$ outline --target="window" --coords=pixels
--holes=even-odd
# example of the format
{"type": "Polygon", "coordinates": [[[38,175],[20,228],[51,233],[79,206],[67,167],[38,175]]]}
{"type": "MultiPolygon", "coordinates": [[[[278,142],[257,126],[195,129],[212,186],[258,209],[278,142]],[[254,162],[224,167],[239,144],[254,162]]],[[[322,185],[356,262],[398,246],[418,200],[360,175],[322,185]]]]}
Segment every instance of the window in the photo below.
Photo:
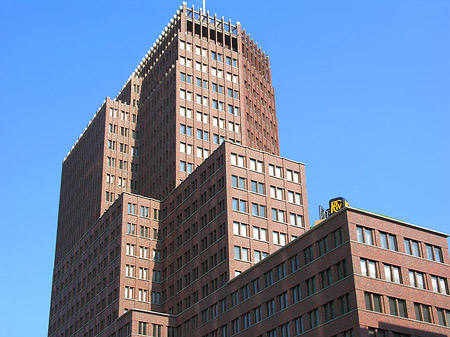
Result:
{"type": "Polygon", "coordinates": [[[289,323],[288,323],[281,325],[280,328],[281,333],[281,337],[290,337],[290,330],[289,323]]]}
{"type": "Polygon", "coordinates": [[[314,260],[314,256],[313,247],[312,245],[303,250],[305,259],[305,264],[307,264],[313,261],[314,260]]]}
{"type": "Polygon", "coordinates": [[[263,162],[258,160],[252,159],[250,159],[250,170],[251,170],[263,173],[263,162]]]}
{"type": "Polygon", "coordinates": [[[128,299],[133,299],[133,295],[134,289],[135,288],[131,287],[126,286],[125,289],[125,298],[128,299]]]}
{"type": "Polygon", "coordinates": [[[329,249],[328,238],[327,236],[318,241],[318,255],[319,257],[328,253],[329,249]]]}
{"type": "Polygon", "coordinates": [[[346,262],[347,261],[343,260],[339,262],[334,266],[336,266],[338,279],[339,280],[347,276],[348,274],[347,268],[346,266],[346,262]]]}
{"type": "Polygon", "coordinates": [[[281,210],[279,210],[272,208],[272,220],[275,221],[281,222],[285,222],[285,211],[281,210]]]}
{"type": "Polygon", "coordinates": [[[273,271],[271,270],[267,272],[264,275],[266,287],[268,287],[272,285],[273,283],[273,271]]]}
{"type": "Polygon", "coordinates": [[[271,198],[273,198],[283,200],[283,189],[275,186],[270,186],[270,194],[271,198]]]}
{"type": "Polygon", "coordinates": [[[265,194],[264,189],[264,183],[259,182],[251,180],[251,191],[254,193],[262,194],[263,195],[265,194]]]}
{"type": "Polygon", "coordinates": [[[405,250],[406,254],[412,255],[418,257],[420,257],[419,242],[410,239],[406,239],[404,240],[405,250]]]}
{"type": "Polygon", "coordinates": [[[380,232],[380,234],[381,244],[382,248],[391,250],[396,251],[398,250],[397,245],[396,236],[391,234],[380,232]]]}
{"type": "Polygon", "coordinates": [[[275,231],[273,233],[273,243],[275,244],[282,245],[282,246],[286,245],[287,241],[287,236],[286,234],[275,231]]]}
{"type": "Polygon", "coordinates": [[[246,202],[245,200],[241,200],[234,198],[232,199],[233,209],[233,210],[242,212],[246,212],[247,210],[246,206],[246,202]]]}
{"type": "Polygon", "coordinates": [[[314,309],[316,310],[313,310],[308,313],[310,321],[310,325],[312,329],[313,328],[319,325],[319,314],[318,309],[314,309]]]}
{"type": "Polygon", "coordinates": [[[185,124],[180,124],[180,134],[183,134],[188,136],[192,136],[192,127],[184,125],[185,124]]]}
{"type": "Polygon", "coordinates": [[[267,241],[267,229],[258,227],[253,226],[253,238],[259,240],[263,241],[267,241]]]}
{"type": "Polygon", "coordinates": [[[450,326],[450,310],[446,309],[437,308],[438,324],[444,326],[450,326]]]}
{"type": "Polygon", "coordinates": [[[243,223],[235,222],[233,222],[233,234],[237,235],[246,236],[247,236],[248,229],[248,225],[243,223]]]}
{"type": "Polygon", "coordinates": [[[338,298],[340,308],[340,312],[342,316],[343,315],[351,310],[350,299],[350,295],[348,294],[346,294],[338,298]]]}
{"type": "Polygon", "coordinates": [[[389,300],[390,314],[396,316],[407,318],[407,311],[406,302],[405,300],[389,297],[389,300]]]}
{"type": "Polygon", "coordinates": [[[231,164],[234,165],[241,167],[244,167],[244,163],[245,157],[243,156],[232,153],[231,154],[231,164]]]}
{"type": "Polygon", "coordinates": [[[268,253],[266,252],[262,252],[258,250],[255,250],[254,253],[254,262],[257,263],[259,262],[268,256],[268,253]]]}
{"type": "Polygon", "coordinates": [[[332,283],[332,277],[331,268],[328,268],[326,269],[320,273],[322,282],[322,288],[325,288],[331,285],[332,283]]]}
{"type": "Polygon", "coordinates": [[[287,177],[286,177],[288,181],[296,182],[298,183],[300,182],[299,177],[299,172],[294,171],[289,169],[287,169],[287,177]]]}
{"type": "Polygon", "coordinates": [[[427,244],[426,245],[426,249],[428,261],[429,260],[438,262],[443,263],[441,248],[439,247],[427,244]]]}
{"type": "Polygon", "coordinates": [[[315,277],[312,277],[306,280],[307,296],[310,296],[316,292],[316,281],[315,277]]]}
{"type": "Polygon", "coordinates": [[[134,271],[135,267],[132,265],[128,265],[127,263],[126,267],[126,271],[125,275],[129,277],[134,277],[134,271]]]}
{"type": "Polygon", "coordinates": [[[249,261],[249,249],[247,248],[236,246],[234,246],[234,255],[235,259],[245,261],[249,261]]]}
{"type": "Polygon", "coordinates": [[[425,285],[424,274],[420,272],[411,270],[409,272],[410,285],[417,288],[425,289],[425,285]]]}
{"type": "Polygon", "coordinates": [[[297,335],[301,334],[304,330],[303,321],[303,317],[301,316],[295,319],[294,318],[294,322],[295,334],[297,335]]]}
{"type": "Polygon", "coordinates": [[[136,204],[128,203],[128,214],[132,214],[136,215],[137,213],[136,214],[137,210],[137,206],[136,204]]]}
{"type": "Polygon", "coordinates": [[[290,266],[291,274],[299,269],[299,265],[298,256],[296,255],[292,256],[294,257],[289,258],[290,266]]]}
{"type": "Polygon", "coordinates": [[[327,303],[323,306],[324,312],[324,318],[325,322],[326,322],[335,318],[336,317],[335,312],[335,306],[334,301],[332,301],[327,303]]]}
{"type": "Polygon", "coordinates": [[[374,278],[377,278],[378,274],[377,273],[376,262],[374,261],[363,259],[361,257],[360,261],[361,273],[362,275],[374,278]]]}
{"type": "Polygon", "coordinates": [[[255,203],[252,203],[252,215],[262,217],[266,217],[266,208],[264,205],[260,205],[255,203]]]}
{"type": "Polygon", "coordinates": [[[285,276],[286,278],[286,266],[284,262],[280,264],[275,268],[277,268],[278,280],[280,280],[284,278],[285,276]]]}
{"type": "Polygon", "coordinates": [[[246,189],[246,179],[244,178],[232,175],[232,187],[240,188],[242,189],[246,189]]]}
{"type": "Polygon", "coordinates": [[[291,213],[290,214],[289,223],[294,226],[301,227],[303,226],[303,223],[302,216],[297,214],[291,213]]]}
{"type": "Polygon", "coordinates": [[[296,205],[301,205],[301,195],[302,194],[291,191],[288,191],[288,201],[291,203],[298,204],[296,205]]]}
{"type": "Polygon", "coordinates": [[[293,302],[295,303],[299,302],[301,299],[301,290],[300,285],[298,285],[292,288],[291,287],[293,302]]]}
{"type": "Polygon", "coordinates": [[[431,323],[431,310],[430,306],[418,303],[414,303],[415,312],[416,318],[417,320],[426,322],[431,323]]]}
{"type": "Polygon", "coordinates": [[[357,238],[358,242],[364,243],[369,245],[373,245],[373,230],[371,229],[366,228],[358,226],[357,227],[357,238]]]}
{"type": "Polygon", "coordinates": [[[444,278],[437,276],[433,276],[432,274],[431,278],[432,290],[439,293],[446,294],[448,295],[449,293],[447,282],[448,281],[444,278]]]}
{"type": "Polygon", "coordinates": [[[281,167],[270,164],[269,165],[269,175],[276,177],[281,178],[281,167]]]}
{"type": "Polygon", "coordinates": [[[337,247],[343,244],[343,232],[342,227],[333,232],[332,235],[334,240],[334,244],[336,248],[337,247]]]}
{"type": "Polygon", "coordinates": [[[287,308],[288,306],[288,299],[287,292],[285,292],[278,296],[279,307],[281,311],[287,308]]]}
{"type": "Polygon", "coordinates": [[[365,297],[365,305],[367,310],[378,312],[382,313],[382,308],[381,297],[379,294],[369,293],[370,292],[366,292],[364,293],[365,297]]]}
{"type": "Polygon", "coordinates": [[[272,299],[266,302],[267,314],[269,316],[270,316],[274,315],[276,311],[275,308],[275,301],[276,300],[272,299]]]}
{"type": "Polygon", "coordinates": [[[143,322],[139,322],[138,325],[138,334],[143,335],[147,335],[148,329],[148,324],[150,323],[143,322]]]}
{"type": "Polygon", "coordinates": [[[401,276],[400,269],[399,267],[386,264],[384,266],[385,278],[387,281],[401,284],[401,276]]]}
{"type": "Polygon", "coordinates": [[[127,234],[133,234],[133,235],[135,234],[136,226],[135,224],[128,223],[127,226],[127,234]]]}

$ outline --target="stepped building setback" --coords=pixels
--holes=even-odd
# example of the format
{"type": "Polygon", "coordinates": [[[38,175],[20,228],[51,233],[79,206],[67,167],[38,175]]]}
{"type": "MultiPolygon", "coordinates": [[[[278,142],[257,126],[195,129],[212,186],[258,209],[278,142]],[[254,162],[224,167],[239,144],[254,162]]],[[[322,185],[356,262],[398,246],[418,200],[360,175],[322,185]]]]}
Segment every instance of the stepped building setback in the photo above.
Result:
{"type": "Polygon", "coordinates": [[[130,77],[115,99],[106,99],[63,162],[56,248],[48,337],[115,337],[138,336],[173,337],[189,336],[212,337],[245,336],[265,337],[312,336],[348,337],[379,336],[450,336],[449,256],[447,235],[352,207],[345,207],[310,229],[304,164],[281,157],[269,58],[239,25],[189,7],[184,3],[130,77]]]}

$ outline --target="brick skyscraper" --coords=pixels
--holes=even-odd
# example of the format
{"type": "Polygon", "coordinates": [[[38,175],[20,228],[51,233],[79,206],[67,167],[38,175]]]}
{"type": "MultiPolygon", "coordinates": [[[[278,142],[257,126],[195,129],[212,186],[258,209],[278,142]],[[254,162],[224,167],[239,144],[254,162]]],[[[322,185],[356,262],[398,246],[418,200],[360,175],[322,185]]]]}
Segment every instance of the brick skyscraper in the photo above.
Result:
{"type": "Polygon", "coordinates": [[[309,230],[304,165],[281,157],[269,59],[239,25],[190,8],[184,3],[114,100],[107,98],[63,162],[58,227],[48,336],[232,336],[304,336],[372,336],[447,335],[450,318],[448,279],[450,272],[446,235],[355,209],[346,208],[309,230]]]}

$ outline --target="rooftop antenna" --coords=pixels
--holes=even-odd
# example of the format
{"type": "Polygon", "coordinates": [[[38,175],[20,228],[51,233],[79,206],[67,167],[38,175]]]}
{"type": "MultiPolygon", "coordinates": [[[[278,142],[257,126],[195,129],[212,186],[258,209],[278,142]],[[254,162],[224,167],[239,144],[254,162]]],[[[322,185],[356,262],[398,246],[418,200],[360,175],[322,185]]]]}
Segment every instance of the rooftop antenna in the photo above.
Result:
{"type": "Polygon", "coordinates": [[[199,10],[201,9],[202,11],[202,13],[206,13],[205,8],[205,0],[198,0],[199,6],[199,10]],[[200,9],[200,5],[201,1],[203,3],[203,7],[201,8],[200,9]]]}

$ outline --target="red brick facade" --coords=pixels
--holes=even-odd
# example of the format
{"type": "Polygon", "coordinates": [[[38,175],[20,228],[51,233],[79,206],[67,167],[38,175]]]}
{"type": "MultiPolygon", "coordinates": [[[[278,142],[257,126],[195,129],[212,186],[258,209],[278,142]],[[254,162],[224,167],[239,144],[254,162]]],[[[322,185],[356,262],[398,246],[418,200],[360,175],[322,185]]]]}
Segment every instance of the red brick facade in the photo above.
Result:
{"type": "Polygon", "coordinates": [[[48,336],[118,337],[133,336],[200,336],[207,337],[244,336],[448,336],[450,331],[449,259],[446,235],[357,209],[347,208],[310,229],[304,164],[280,157],[278,130],[269,59],[237,24],[190,9],[183,5],[114,100],[106,100],[63,162],[58,229],[48,336]]]}

